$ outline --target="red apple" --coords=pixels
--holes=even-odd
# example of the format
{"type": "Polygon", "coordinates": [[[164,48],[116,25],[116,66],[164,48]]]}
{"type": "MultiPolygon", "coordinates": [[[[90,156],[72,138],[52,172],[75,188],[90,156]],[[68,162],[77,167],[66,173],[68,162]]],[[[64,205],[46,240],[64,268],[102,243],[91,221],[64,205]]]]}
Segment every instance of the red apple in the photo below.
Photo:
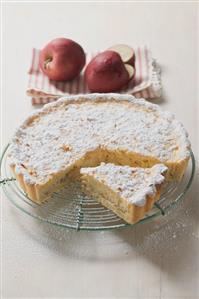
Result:
{"type": "Polygon", "coordinates": [[[85,55],[84,51],[80,45],[74,41],[69,39],[63,38],[57,38],[48,43],[40,52],[39,63],[41,69],[51,80],[60,81],[64,81],[71,80],[78,76],[85,64],[85,55]]]}
{"type": "Polygon", "coordinates": [[[110,92],[117,91],[124,87],[132,77],[134,73],[134,68],[130,65],[130,72],[126,67],[121,58],[120,55],[113,51],[106,51],[99,54],[93,58],[87,66],[84,74],[86,82],[90,91],[95,92],[110,92]]]}

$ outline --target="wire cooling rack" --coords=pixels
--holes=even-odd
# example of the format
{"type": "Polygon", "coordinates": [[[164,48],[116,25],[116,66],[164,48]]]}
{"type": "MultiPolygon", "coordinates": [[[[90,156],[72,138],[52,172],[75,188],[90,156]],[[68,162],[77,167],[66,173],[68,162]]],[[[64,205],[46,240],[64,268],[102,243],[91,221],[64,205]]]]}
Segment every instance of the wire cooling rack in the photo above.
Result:
{"type": "MultiPolygon", "coordinates": [[[[66,186],[58,192],[54,192],[51,199],[46,203],[39,205],[30,200],[21,188],[16,180],[12,176],[8,163],[9,144],[3,152],[0,162],[1,170],[0,175],[2,179],[0,181],[4,192],[9,200],[18,208],[25,213],[39,220],[60,226],[80,230],[99,230],[114,229],[132,226],[104,207],[93,198],[86,195],[83,191],[80,182],[68,180],[66,186]]],[[[183,199],[185,194],[191,186],[193,180],[195,169],[195,159],[192,151],[190,151],[191,157],[185,175],[180,183],[174,182],[165,184],[161,197],[155,204],[151,211],[141,220],[137,223],[142,223],[150,220],[158,216],[164,215],[181,200],[183,199]]]]}

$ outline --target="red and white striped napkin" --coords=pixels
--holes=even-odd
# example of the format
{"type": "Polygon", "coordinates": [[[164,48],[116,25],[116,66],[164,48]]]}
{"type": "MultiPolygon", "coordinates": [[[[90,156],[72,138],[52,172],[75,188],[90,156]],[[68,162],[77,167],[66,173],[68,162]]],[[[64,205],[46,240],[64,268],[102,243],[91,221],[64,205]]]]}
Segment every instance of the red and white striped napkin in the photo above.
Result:
{"type": "MultiPolygon", "coordinates": [[[[58,82],[49,80],[47,76],[43,74],[39,67],[39,56],[40,50],[33,48],[32,55],[32,59],[31,66],[29,70],[29,78],[27,90],[27,95],[31,97],[33,105],[39,105],[51,102],[56,100],[60,97],[64,95],[71,94],[79,94],[90,93],[83,78],[82,74],[78,77],[72,81],[68,82],[58,82]]],[[[156,98],[160,97],[161,93],[161,76],[160,67],[152,57],[151,52],[147,46],[140,47],[134,48],[135,52],[135,64],[136,74],[134,78],[130,81],[126,89],[121,91],[121,93],[126,93],[133,94],[135,97],[140,98],[142,97],[148,99],[156,98]]],[[[86,64],[97,54],[95,53],[88,53],[86,57],[86,64]]]]}

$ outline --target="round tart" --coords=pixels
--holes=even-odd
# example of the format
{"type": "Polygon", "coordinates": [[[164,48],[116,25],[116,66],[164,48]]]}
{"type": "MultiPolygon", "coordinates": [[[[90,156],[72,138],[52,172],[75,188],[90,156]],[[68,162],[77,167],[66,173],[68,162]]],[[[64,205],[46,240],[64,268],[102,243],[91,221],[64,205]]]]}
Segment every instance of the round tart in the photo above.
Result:
{"type": "Polygon", "coordinates": [[[44,201],[58,188],[64,184],[69,172],[85,167],[97,166],[102,162],[112,163],[120,165],[128,165],[132,167],[151,167],[155,164],[162,163],[168,167],[166,180],[181,180],[188,163],[190,144],[187,138],[187,134],[181,123],[175,119],[173,114],[161,110],[159,106],[150,103],[142,99],[135,99],[132,95],[110,94],[90,94],[64,97],[53,103],[45,105],[42,109],[37,111],[29,117],[25,121],[16,132],[12,141],[10,156],[10,165],[21,186],[32,200],[40,203],[44,201]]]}

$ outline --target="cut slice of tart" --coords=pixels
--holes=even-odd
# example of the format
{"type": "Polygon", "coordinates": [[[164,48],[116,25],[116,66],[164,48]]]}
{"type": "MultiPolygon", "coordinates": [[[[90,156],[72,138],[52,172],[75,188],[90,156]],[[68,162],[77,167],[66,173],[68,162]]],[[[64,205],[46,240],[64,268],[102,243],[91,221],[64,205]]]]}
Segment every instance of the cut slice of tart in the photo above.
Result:
{"type": "Polygon", "coordinates": [[[144,168],[124,166],[120,166],[109,163],[108,164],[102,163],[97,167],[82,168],[80,171],[82,175],[82,180],[86,187],[87,192],[103,205],[112,211],[128,223],[132,224],[143,218],[145,214],[152,208],[154,203],[159,199],[161,192],[167,169],[167,167],[162,164],[158,164],[150,168],[144,168]]]}

